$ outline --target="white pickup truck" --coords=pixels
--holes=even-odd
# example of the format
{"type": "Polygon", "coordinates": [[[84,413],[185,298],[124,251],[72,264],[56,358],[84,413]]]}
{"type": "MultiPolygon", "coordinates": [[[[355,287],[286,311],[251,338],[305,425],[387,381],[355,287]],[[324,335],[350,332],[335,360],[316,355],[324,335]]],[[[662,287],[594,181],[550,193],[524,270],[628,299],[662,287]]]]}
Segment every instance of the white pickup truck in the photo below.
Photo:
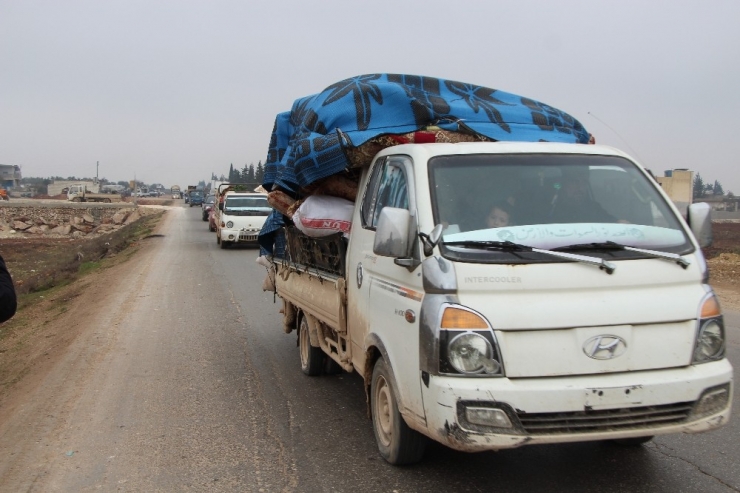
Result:
{"type": "Polygon", "coordinates": [[[234,244],[257,244],[258,235],[272,209],[269,205],[265,194],[227,190],[222,192],[220,186],[217,201],[216,228],[217,242],[223,250],[234,244]]]}
{"type": "Polygon", "coordinates": [[[347,371],[357,371],[365,381],[375,434],[381,455],[393,465],[420,461],[427,437],[466,453],[547,443],[610,440],[626,445],[639,445],[660,434],[705,432],[727,424],[731,411],[733,370],[725,355],[725,329],[718,301],[708,282],[708,269],[700,248],[712,241],[708,205],[692,203],[685,220],[647,171],[621,151],[604,146],[576,144],[500,142],[496,143],[408,144],[390,147],[378,153],[361,175],[350,238],[311,239],[288,229],[286,258],[274,257],[276,293],[281,297],[285,332],[297,330],[301,369],[310,376],[324,373],[327,357],[347,371]],[[496,208],[503,209],[506,217],[490,222],[496,208]]]}

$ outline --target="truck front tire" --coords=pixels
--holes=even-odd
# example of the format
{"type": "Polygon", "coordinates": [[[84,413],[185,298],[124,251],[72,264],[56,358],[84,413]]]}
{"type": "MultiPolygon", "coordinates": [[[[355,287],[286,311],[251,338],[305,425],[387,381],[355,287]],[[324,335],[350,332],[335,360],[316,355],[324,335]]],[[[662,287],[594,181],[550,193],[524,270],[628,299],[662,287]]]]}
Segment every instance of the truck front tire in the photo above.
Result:
{"type": "Polygon", "coordinates": [[[423,456],[427,440],[424,436],[409,427],[405,422],[398,409],[393,380],[386,362],[382,357],[376,361],[373,372],[371,384],[371,405],[373,428],[380,454],[389,463],[395,465],[413,464],[419,462],[423,456]]]}
{"type": "Polygon", "coordinates": [[[298,332],[300,359],[301,369],[303,373],[309,376],[317,376],[322,374],[324,365],[324,354],[321,348],[311,346],[308,323],[306,318],[302,314],[298,332]]]}

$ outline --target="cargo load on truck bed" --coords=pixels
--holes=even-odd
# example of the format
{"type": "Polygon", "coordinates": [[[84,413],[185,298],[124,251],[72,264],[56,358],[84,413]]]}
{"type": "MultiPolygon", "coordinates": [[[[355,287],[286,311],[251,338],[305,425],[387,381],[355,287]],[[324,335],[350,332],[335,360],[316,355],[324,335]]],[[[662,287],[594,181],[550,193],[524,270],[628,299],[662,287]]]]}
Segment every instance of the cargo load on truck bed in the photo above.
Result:
{"type": "Polygon", "coordinates": [[[277,115],[270,142],[263,183],[275,212],[266,221],[260,235],[261,253],[273,253],[273,245],[277,243],[277,253],[281,255],[283,239],[275,235],[300,205],[301,199],[314,193],[341,197],[353,201],[356,195],[358,168],[369,165],[373,156],[386,147],[408,143],[489,141],[536,141],[588,143],[589,135],[581,123],[566,113],[551,106],[526,97],[469,83],[423,76],[384,73],[355,76],[333,84],[317,94],[297,99],[291,110],[277,115]]]}

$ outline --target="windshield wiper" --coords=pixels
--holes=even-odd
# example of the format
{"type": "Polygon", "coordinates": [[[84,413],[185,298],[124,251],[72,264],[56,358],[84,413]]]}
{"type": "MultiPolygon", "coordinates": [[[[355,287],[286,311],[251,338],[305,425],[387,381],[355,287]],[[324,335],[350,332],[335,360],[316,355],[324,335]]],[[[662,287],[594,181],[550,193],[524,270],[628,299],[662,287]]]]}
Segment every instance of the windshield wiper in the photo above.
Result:
{"type": "Polygon", "coordinates": [[[445,245],[453,246],[472,247],[487,249],[507,251],[532,251],[531,247],[509,241],[493,241],[471,240],[467,240],[463,241],[444,241],[445,245]]]}
{"type": "Polygon", "coordinates": [[[593,243],[577,244],[556,248],[560,251],[604,250],[629,251],[643,254],[655,258],[671,261],[676,263],[686,270],[690,264],[690,262],[677,254],[666,252],[637,248],[624,245],[611,241],[605,241],[607,242],[593,243]]]}
{"type": "Polygon", "coordinates": [[[554,257],[586,263],[597,266],[608,274],[612,274],[617,267],[613,264],[600,258],[574,254],[559,251],[555,251],[535,248],[529,246],[508,241],[480,241],[468,240],[466,241],[461,241],[443,242],[447,246],[460,246],[465,247],[480,248],[488,250],[497,250],[515,252],[527,251],[549,255],[554,257]]]}

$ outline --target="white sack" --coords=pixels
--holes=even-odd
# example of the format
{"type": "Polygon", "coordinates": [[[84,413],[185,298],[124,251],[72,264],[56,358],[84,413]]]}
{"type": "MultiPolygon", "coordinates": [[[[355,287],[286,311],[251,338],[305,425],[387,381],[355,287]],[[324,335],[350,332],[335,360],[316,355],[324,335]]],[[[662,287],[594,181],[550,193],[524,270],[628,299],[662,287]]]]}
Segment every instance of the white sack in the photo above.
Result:
{"type": "Polygon", "coordinates": [[[324,237],[340,232],[346,235],[350,232],[352,217],[354,209],[354,203],[342,198],[324,195],[313,195],[306,198],[293,215],[293,222],[300,231],[308,236],[315,237],[324,237]]]}

